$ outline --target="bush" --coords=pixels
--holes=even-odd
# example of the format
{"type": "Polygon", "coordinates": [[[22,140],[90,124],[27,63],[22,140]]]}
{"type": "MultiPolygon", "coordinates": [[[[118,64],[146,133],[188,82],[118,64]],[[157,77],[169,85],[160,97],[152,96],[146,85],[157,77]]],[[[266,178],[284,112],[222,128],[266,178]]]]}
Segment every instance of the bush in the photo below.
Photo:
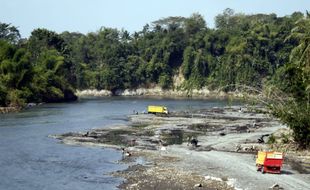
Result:
{"type": "Polygon", "coordinates": [[[271,109],[274,115],[277,117],[293,131],[293,137],[295,141],[299,144],[300,148],[308,148],[310,145],[310,109],[309,102],[303,101],[298,101],[294,99],[289,99],[291,100],[287,100],[284,102],[275,104],[275,103],[271,104],[271,109]]]}
{"type": "Polygon", "coordinates": [[[274,144],[276,141],[276,139],[274,135],[272,133],[269,137],[268,142],[266,143],[270,144],[274,144]]]}
{"type": "Polygon", "coordinates": [[[164,89],[165,89],[169,88],[172,82],[171,79],[171,77],[166,74],[162,74],[161,76],[160,74],[159,81],[159,85],[164,89]]]}
{"type": "Polygon", "coordinates": [[[285,144],[289,143],[289,138],[288,134],[284,134],[282,133],[281,135],[282,143],[285,144]]]}
{"type": "Polygon", "coordinates": [[[26,100],[22,98],[22,91],[14,89],[14,90],[9,91],[7,96],[6,105],[8,105],[14,107],[22,107],[26,104],[26,100]]]}

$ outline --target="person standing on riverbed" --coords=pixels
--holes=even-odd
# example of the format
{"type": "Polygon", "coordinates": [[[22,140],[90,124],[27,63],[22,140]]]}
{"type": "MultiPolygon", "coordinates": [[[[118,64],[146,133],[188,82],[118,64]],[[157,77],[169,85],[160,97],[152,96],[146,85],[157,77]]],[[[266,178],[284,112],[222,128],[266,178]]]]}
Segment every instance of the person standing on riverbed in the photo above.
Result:
{"type": "Polygon", "coordinates": [[[129,151],[124,148],[121,148],[122,152],[123,155],[126,156],[131,156],[132,155],[129,151]]]}
{"type": "Polygon", "coordinates": [[[198,145],[198,140],[197,139],[192,137],[188,137],[188,141],[187,145],[188,147],[190,143],[194,148],[195,146],[195,149],[198,145]]]}
{"type": "Polygon", "coordinates": [[[167,149],[162,140],[159,140],[159,150],[166,151],[167,149]]]}

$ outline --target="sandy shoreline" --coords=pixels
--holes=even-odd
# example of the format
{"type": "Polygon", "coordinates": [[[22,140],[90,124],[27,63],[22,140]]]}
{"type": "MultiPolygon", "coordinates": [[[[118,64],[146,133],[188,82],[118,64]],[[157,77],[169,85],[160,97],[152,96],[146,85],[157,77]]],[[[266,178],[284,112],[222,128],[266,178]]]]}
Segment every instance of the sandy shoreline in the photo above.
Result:
{"type": "Polygon", "coordinates": [[[278,121],[263,114],[252,112],[244,108],[242,113],[238,108],[228,108],[222,109],[215,108],[207,110],[198,110],[191,113],[181,112],[172,114],[167,117],[163,117],[145,114],[129,116],[131,126],[116,126],[108,128],[91,130],[86,133],[71,133],[60,135],[56,135],[52,137],[60,139],[63,143],[117,148],[126,147],[126,151],[130,152],[131,156],[124,156],[124,160],[132,164],[127,170],[113,173],[113,175],[122,177],[127,180],[119,186],[123,189],[152,189],[159,187],[167,189],[267,189],[276,183],[285,189],[307,189],[310,185],[310,176],[307,172],[303,173],[295,169],[290,163],[285,163],[281,175],[263,174],[256,171],[254,156],[257,150],[269,148],[266,144],[260,144],[256,142],[261,135],[270,134],[277,130],[286,127],[279,124],[278,121]],[[192,136],[199,140],[198,147],[187,146],[186,138],[192,136]],[[142,164],[136,161],[143,159],[142,164]],[[240,148],[236,152],[236,147],[240,148]],[[203,187],[195,187],[200,185],[203,187]]]}

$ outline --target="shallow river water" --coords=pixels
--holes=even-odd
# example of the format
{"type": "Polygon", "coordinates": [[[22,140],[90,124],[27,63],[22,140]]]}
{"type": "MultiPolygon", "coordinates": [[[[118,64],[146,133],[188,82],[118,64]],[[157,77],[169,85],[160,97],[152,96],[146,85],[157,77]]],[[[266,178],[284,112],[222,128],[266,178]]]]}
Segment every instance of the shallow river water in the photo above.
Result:
{"type": "Polygon", "coordinates": [[[61,190],[72,189],[77,190],[92,189],[90,190],[115,189],[123,180],[108,175],[110,172],[126,168],[126,165],[116,163],[122,156],[120,152],[112,149],[92,147],[71,146],[62,144],[57,140],[47,136],[51,134],[59,134],[67,132],[75,132],[117,124],[122,124],[127,123],[126,116],[134,111],[142,112],[146,110],[147,105],[155,104],[167,106],[170,110],[174,111],[226,106],[229,102],[222,100],[155,99],[141,98],[134,98],[112,97],[113,98],[90,99],[83,99],[73,103],[46,104],[16,113],[0,115],[0,190],[61,190]]]}

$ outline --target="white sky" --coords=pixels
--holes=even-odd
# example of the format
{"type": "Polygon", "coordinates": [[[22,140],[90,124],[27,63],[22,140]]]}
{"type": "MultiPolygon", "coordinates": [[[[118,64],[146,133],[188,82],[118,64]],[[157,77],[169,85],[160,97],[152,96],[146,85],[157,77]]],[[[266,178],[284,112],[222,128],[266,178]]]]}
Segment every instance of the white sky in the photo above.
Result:
{"type": "Polygon", "coordinates": [[[199,13],[203,15],[209,27],[214,27],[214,17],[225,9],[230,8],[234,9],[236,13],[240,12],[249,14],[262,13],[275,13],[279,16],[289,15],[297,10],[305,13],[307,9],[310,10],[310,0],[47,0],[0,0],[1,9],[0,14],[0,22],[9,23],[19,28],[22,37],[28,37],[33,29],[38,28],[46,28],[60,33],[64,31],[88,33],[87,32],[97,31],[102,26],[128,30],[130,32],[139,31],[146,24],[165,17],[172,16],[181,16],[188,17],[193,13],[199,13]]]}

